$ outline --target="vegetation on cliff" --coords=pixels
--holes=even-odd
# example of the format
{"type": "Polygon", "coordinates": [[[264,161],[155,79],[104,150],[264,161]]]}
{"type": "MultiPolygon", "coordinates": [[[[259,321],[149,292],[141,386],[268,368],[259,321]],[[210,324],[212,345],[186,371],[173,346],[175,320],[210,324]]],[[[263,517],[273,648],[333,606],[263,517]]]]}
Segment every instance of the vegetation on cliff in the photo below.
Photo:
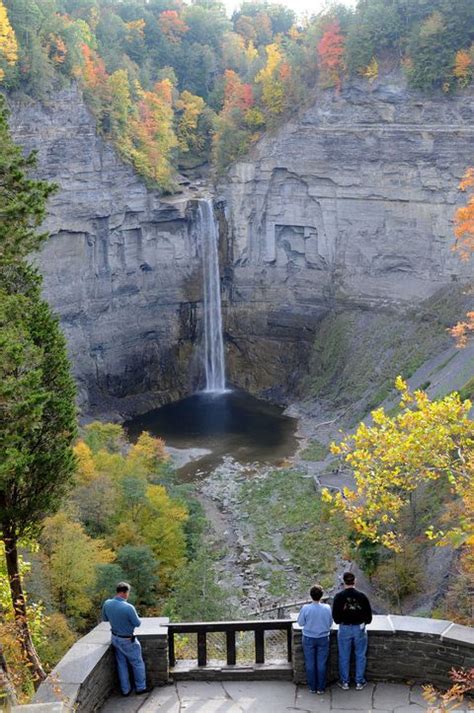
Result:
{"type": "Polygon", "coordinates": [[[36,652],[30,629],[30,616],[22,583],[19,548],[23,539],[35,535],[45,515],[56,510],[70,483],[75,465],[71,446],[76,433],[75,388],[69,369],[65,341],[56,319],[40,295],[41,277],[27,259],[31,251],[39,247],[46,236],[35,231],[44,216],[47,198],[55,187],[28,177],[35,165],[35,155],[24,157],[20,148],[13,144],[9,135],[4,99],[0,97],[0,408],[0,534],[6,569],[6,580],[10,593],[11,628],[34,677],[43,678],[44,672],[36,652]]]}
{"type": "Polygon", "coordinates": [[[381,407],[371,412],[372,425],[361,423],[354,434],[347,436],[338,444],[332,444],[331,449],[354,472],[355,488],[331,495],[326,489],[323,496],[340,512],[344,514],[351,528],[355,555],[372,576],[383,578],[392,573],[390,589],[395,602],[416,589],[419,570],[413,565],[425,542],[430,541],[460,549],[460,576],[456,582],[456,592],[466,586],[466,596],[456,596],[456,611],[449,610],[449,596],[446,607],[447,614],[459,621],[470,622],[471,608],[467,594],[469,578],[473,572],[474,529],[472,519],[474,484],[474,424],[469,415],[472,404],[455,393],[432,402],[423,390],[417,390],[412,395],[403,379],[398,377],[396,385],[401,397],[400,412],[391,418],[381,407]]]}
{"type": "Polygon", "coordinates": [[[163,0],[115,2],[108,0],[0,0],[0,70],[5,88],[39,98],[49,96],[61,83],[76,79],[80,84],[102,134],[151,182],[165,190],[173,190],[177,163],[184,167],[196,165],[211,157],[218,172],[249,148],[266,130],[274,128],[319,88],[334,87],[337,92],[348,78],[361,75],[370,83],[385,72],[401,67],[413,88],[451,92],[469,86],[474,76],[474,7],[470,0],[389,0],[360,0],[354,10],[337,4],[326,11],[300,21],[286,6],[262,0],[245,0],[229,19],[220,0],[197,0],[189,5],[179,0],[163,0]]]}

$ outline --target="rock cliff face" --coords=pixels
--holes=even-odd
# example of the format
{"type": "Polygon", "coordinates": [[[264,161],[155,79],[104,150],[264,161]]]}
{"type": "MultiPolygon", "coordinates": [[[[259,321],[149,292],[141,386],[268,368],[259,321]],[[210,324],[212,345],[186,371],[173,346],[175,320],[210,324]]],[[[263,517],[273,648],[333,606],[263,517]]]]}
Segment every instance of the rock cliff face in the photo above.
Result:
{"type": "Polygon", "coordinates": [[[110,147],[97,136],[94,121],[76,90],[61,91],[54,99],[54,106],[13,105],[11,122],[15,138],[28,149],[38,149],[40,176],[57,181],[61,189],[50,201],[46,229],[52,234],[39,259],[46,297],[61,319],[79,388],[80,401],[85,412],[119,410],[125,414],[178,397],[189,391],[193,375],[189,372],[198,325],[199,303],[202,294],[201,265],[192,217],[192,204],[185,195],[166,200],[147,189],[131,168],[125,165],[110,147]]]}
{"type": "Polygon", "coordinates": [[[367,85],[354,85],[338,95],[328,91],[277,132],[262,139],[249,156],[234,165],[220,191],[225,200],[233,255],[233,272],[228,284],[228,348],[232,380],[252,389],[290,388],[299,377],[320,317],[330,309],[402,309],[428,297],[445,285],[466,278],[473,265],[464,264],[451,252],[453,208],[461,200],[457,188],[461,175],[474,160],[474,96],[464,94],[453,99],[439,96],[429,98],[411,94],[398,83],[370,90],[367,85]],[[253,373],[244,367],[249,362],[260,366],[253,373]]]}
{"type": "MultiPolygon", "coordinates": [[[[474,96],[426,98],[409,94],[399,83],[375,89],[354,85],[337,96],[329,91],[278,131],[260,141],[249,156],[234,165],[219,191],[226,347],[230,381],[252,391],[285,398],[295,390],[304,372],[320,319],[331,310],[397,310],[417,303],[453,281],[462,281],[472,267],[461,263],[451,251],[453,209],[460,197],[456,186],[467,165],[473,164],[474,96]]],[[[40,257],[46,296],[59,315],[67,337],[84,411],[134,413],[190,392],[198,376],[202,294],[201,268],[191,191],[167,199],[150,190],[96,133],[94,122],[74,88],[58,94],[50,106],[13,104],[12,126],[17,141],[39,152],[40,175],[58,182],[61,190],[52,198],[46,227],[52,236],[40,257]]]]}

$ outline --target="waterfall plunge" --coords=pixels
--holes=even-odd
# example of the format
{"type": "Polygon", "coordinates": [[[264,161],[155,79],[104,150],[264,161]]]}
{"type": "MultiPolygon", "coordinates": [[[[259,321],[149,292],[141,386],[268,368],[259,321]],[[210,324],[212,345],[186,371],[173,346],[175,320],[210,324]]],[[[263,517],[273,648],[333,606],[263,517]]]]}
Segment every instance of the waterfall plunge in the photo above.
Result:
{"type": "Polygon", "coordinates": [[[222,320],[220,284],[218,253],[218,233],[211,199],[201,199],[198,204],[198,225],[202,248],[204,284],[204,352],[206,383],[205,392],[221,393],[225,392],[225,371],[222,320]]]}

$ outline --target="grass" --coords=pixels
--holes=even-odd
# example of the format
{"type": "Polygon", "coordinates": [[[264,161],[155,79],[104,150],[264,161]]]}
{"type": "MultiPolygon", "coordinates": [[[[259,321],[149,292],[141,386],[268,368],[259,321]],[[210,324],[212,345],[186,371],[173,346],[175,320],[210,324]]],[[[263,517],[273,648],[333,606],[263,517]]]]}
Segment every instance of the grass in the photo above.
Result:
{"type": "Polygon", "coordinates": [[[249,481],[242,486],[242,507],[248,514],[253,532],[252,547],[256,550],[266,550],[278,558],[285,557],[288,562],[301,572],[298,583],[290,582],[284,572],[273,570],[270,580],[271,591],[280,595],[289,594],[298,585],[297,589],[304,589],[310,581],[316,578],[320,581],[323,587],[331,586],[334,580],[335,562],[336,556],[342,544],[343,532],[339,522],[335,522],[329,517],[327,509],[314,489],[312,480],[293,470],[278,470],[272,472],[264,479],[249,481]]]}
{"type": "Polygon", "coordinates": [[[473,377],[467,381],[459,391],[460,398],[463,400],[469,399],[470,400],[474,400],[474,377],[473,377]]]}
{"type": "Polygon", "coordinates": [[[312,439],[308,444],[301,454],[301,459],[308,461],[323,461],[328,454],[328,450],[326,446],[316,439],[312,439]]]}
{"type": "Polygon", "coordinates": [[[453,289],[441,291],[436,295],[405,314],[389,312],[380,313],[355,310],[330,315],[322,320],[314,341],[308,369],[308,375],[303,386],[303,395],[319,398],[330,399],[337,405],[357,404],[356,411],[359,419],[393,394],[394,379],[400,374],[409,379],[426,360],[451,343],[446,328],[456,320],[456,315],[462,312],[462,295],[453,289]]]}

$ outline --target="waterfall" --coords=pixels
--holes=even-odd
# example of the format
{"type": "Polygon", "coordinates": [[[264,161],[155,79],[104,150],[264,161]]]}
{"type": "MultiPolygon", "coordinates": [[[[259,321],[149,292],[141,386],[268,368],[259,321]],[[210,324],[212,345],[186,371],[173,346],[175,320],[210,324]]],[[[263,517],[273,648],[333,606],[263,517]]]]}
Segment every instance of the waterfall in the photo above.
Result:
{"type": "Polygon", "coordinates": [[[198,226],[202,249],[204,285],[204,353],[206,383],[205,392],[225,392],[225,371],[223,337],[218,249],[218,232],[211,199],[201,199],[198,204],[198,226]]]}

